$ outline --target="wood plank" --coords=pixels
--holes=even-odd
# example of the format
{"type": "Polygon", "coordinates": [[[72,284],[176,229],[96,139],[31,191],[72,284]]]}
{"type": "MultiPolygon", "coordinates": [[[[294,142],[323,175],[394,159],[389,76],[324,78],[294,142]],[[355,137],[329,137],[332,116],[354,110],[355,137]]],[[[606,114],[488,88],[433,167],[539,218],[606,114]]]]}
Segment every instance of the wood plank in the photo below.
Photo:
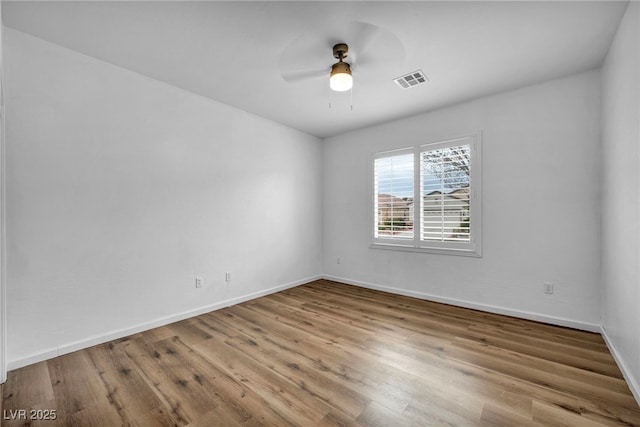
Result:
{"type": "Polygon", "coordinates": [[[92,363],[99,375],[107,392],[107,396],[110,402],[117,411],[124,423],[132,422],[141,414],[149,413],[155,409],[161,408],[163,403],[155,394],[151,388],[144,380],[138,372],[135,364],[127,355],[121,347],[105,344],[88,349],[87,353],[92,363]]]}
{"type": "Polygon", "coordinates": [[[336,410],[331,410],[320,422],[315,425],[315,427],[362,427],[362,424],[358,423],[353,419],[343,414],[336,410]]]}
{"type": "Polygon", "coordinates": [[[330,411],[330,407],[324,402],[315,399],[311,399],[309,391],[302,389],[279,375],[270,368],[235,350],[222,340],[212,337],[212,338],[195,346],[195,350],[222,368],[231,377],[245,385],[268,401],[270,407],[287,420],[288,424],[299,425],[306,425],[316,423],[320,420],[330,411]]]}
{"type": "Polygon", "coordinates": [[[373,427],[398,427],[411,426],[412,423],[410,418],[401,414],[399,414],[374,401],[356,418],[357,422],[364,426],[373,427]]]}
{"type": "Polygon", "coordinates": [[[593,427],[600,426],[601,423],[585,417],[581,413],[566,410],[557,406],[542,402],[534,401],[533,404],[533,420],[543,425],[551,425],[559,427],[571,427],[575,426],[586,427],[593,427]]]}
{"type": "Polygon", "coordinates": [[[57,416],[62,419],[82,410],[98,406],[105,401],[108,394],[91,362],[87,352],[75,352],[48,361],[47,363],[57,411],[57,416]]]}
{"type": "MultiPolygon", "coordinates": [[[[39,362],[28,367],[22,368],[12,371],[3,387],[3,410],[14,410],[30,408],[35,406],[53,404],[54,402],[54,395],[49,374],[49,370],[47,362],[39,362]]],[[[47,409],[55,409],[55,407],[51,407],[47,409]]]]}
{"type": "Polygon", "coordinates": [[[535,426],[539,427],[543,427],[544,425],[511,412],[503,408],[491,405],[486,405],[483,409],[480,420],[480,425],[507,427],[519,426],[526,427],[531,427],[535,426]]]}

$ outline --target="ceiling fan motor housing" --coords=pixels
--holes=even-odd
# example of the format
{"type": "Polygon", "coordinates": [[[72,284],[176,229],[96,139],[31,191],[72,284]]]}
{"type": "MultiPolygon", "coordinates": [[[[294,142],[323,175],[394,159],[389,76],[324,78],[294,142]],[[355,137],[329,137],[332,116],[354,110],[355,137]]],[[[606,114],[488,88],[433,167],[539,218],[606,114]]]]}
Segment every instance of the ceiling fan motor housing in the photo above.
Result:
{"type": "Polygon", "coordinates": [[[344,62],[338,62],[332,65],[330,76],[331,75],[338,74],[340,73],[351,74],[351,69],[349,64],[344,62]]]}
{"type": "Polygon", "coordinates": [[[346,57],[347,57],[348,51],[348,45],[344,43],[339,43],[333,46],[333,56],[337,59],[341,60],[346,57]]]}

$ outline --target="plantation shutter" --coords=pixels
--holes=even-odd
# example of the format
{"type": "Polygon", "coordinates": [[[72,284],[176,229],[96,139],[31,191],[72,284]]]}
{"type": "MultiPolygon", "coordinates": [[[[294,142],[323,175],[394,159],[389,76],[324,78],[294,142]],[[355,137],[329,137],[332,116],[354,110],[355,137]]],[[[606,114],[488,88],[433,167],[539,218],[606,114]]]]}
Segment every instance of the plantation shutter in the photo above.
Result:
{"type": "Polygon", "coordinates": [[[429,150],[420,151],[420,175],[422,207],[420,214],[420,240],[432,242],[470,242],[470,221],[471,217],[470,190],[471,162],[471,144],[463,144],[429,150]]]}
{"type": "Polygon", "coordinates": [[[374,161],[374,234],[375,239],[406,241],[414,239],[414,152],[401,151],[397,152],[378,154],[374,161]]]}

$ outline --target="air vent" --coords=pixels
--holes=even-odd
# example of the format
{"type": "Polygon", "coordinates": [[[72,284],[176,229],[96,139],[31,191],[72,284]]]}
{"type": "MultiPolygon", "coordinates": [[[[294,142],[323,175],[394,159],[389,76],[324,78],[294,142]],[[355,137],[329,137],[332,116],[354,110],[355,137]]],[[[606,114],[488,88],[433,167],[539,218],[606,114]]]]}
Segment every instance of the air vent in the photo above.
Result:
{"type": "Polygon", "coordinates": [[[421,70],[418,70],[400,77],[394,79],[394,82],[399,86],[404,89],[406,89],[426,83],[429,80],[421,70]]]}

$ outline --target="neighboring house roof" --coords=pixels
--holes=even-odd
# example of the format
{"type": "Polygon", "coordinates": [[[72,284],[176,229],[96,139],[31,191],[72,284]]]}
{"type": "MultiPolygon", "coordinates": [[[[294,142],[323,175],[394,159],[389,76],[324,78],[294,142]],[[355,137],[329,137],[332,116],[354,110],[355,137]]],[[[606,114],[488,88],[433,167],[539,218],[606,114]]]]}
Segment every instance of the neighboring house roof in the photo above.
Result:
{"type": "MultiPolygon", "coordinates": [[[[465,188],[460,188],[455,190],[448,193],[444,193],[446,197],[450,197],[460,199],[468,199],[469,193],[469,188],[467,187],[465,188]]],[[[439,190],[435,190],[425,195],[424,197],[428,197],[434,195],[440,195],[444,194],[439,190]]]]}
{"type": "Polygon", "coordinates": [[[463,199],[468,200],[470,191],[468,187],[464,188],[457,189],[447,194],[448,196],[460,199],[463,199]]]}
{"type": "Polygon", "coordinates": [[[411,199],[406,200],[392,195],[386,194],[378,194],[378,206],[389,206],[393,205],[395,207],[409,206],[413,204],[413,200],[411,199]]]}

